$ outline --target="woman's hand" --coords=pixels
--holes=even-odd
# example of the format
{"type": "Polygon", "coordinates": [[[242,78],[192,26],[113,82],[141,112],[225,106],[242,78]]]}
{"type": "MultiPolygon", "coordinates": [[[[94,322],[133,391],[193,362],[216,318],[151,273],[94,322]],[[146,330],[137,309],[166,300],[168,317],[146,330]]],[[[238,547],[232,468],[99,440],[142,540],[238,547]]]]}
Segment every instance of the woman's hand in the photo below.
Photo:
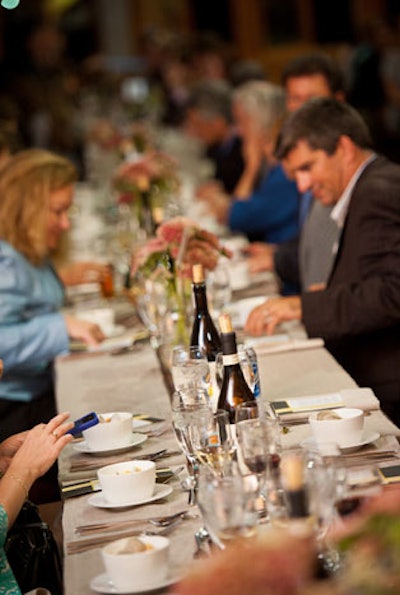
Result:
{"type": "Polygon", "coordinates": [[[25,439],[13,457],[9,469],[9,471],[14,473],[28,483],[31,483],[46,472],[56,460],[62,450],[74,437],[70,434],[65,434],[74,426],[73,422],[67,421],[69,417],[69,413],[63,413],[54,417],[46,424],[38,424],[26,433],[25,439]]]}
{"type": "Polygon", "coordinates": [[[64,315],[68,336],[73,339],[79,340],[90,346],[95,346],[102,342],[106,338],[99,325],[94,323],[78,319],[69,315],[64,315]]]}

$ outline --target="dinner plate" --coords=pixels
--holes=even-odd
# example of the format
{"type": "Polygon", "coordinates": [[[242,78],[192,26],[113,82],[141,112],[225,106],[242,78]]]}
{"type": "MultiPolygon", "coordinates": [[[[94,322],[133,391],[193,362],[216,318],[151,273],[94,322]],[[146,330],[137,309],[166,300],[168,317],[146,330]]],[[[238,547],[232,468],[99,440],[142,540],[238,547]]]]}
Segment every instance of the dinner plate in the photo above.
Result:
{"type": "MultiPolygon", "coordinates": [[[[339,447],[340,451],[344,453],[348,453],[355,452],[360,449],[364,446],[368,445],[380,438],[380,434],[377,432],[369,431],[364,431],[360,441],[356,443],[347,446],[343,446],[339,447]]],[[[310,437],[305,439],[301,442],[301,446],[305,446],[315,445],[315,439],[312,437],[310,437]]]]}
{"type": "Polygon", "coordinates": [[[74,449],[81,453],[90,454],[101,456],[109,454],[116,454],[124,452],[129,450],[143,443],[147,440],[147,436],[143,434],[136,433],[132,433],[131,442],[125,446],[121,447],[121,446],[114,448],[105,450],[101,449],[94,449],[90,448],[85,440],[74,445],[74,449]]]}
{"type": "Polygon", "coordinates": [[[90,581],[90,588],[95,591],[100,593],[121,595],[125,595],[150,592],[159,589],[167,587],[179,581],[182,576],[170,574],[163,580],[146,587],[139,587],[129,590],[120,590],[116,588],[108,577],[107,573],[104,573],[97,576],[90,581]]]}
{"type": "Polygon", "coordinates": [[[231,316],[233,326],[237,328],[243,328],[246,322],[248,316],[253,309],[266,301],[266,296],[257,296],[255,297],[251,297],[239,300],[228,305],[226,308],[227,313],[231,316]]]}
{"type": "Polygon", "coordinates": [[[161,484],[156,484],[153,495],[149,497],[142,500],[137,500],[130,502],[122,504],[117,504],[111,503],[105,500],[102,492],[101,491],[94,494],[88,499],[88,503],[92,506],[100,508],[123,508],[140,505],[152,502],[163,498],[169,495],[174,489],[169,485],[161,484]]]}
{"type": "Polygon", "coordinates": [[[127,330],[125,326],[121,325],[116,325],[105,335],[109,338],[117,337],[123,334],[127,330]]]}

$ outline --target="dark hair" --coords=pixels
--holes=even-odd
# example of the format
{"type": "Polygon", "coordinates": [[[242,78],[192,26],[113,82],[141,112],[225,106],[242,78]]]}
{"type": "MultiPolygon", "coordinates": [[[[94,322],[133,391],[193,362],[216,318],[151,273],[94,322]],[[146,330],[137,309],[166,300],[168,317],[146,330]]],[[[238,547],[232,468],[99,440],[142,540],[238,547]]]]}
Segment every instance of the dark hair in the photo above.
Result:
{"type": "Polygon", "coordinates": [[[335,152],[340,136],[347,136],[358,146],[363,149],[371,148],[372,144],[370,133],[365,122],[359,113],[348,104],[332,98],[323,98],[315,98],[308,101],[288,118],[282,128],[275,154],[278,159],[284,159],[297,145],[300,141],[304,141],[314,150],[323,150],[330,156],[335,152]]]}
{"type": "Polygon", "coordinates": [[[231,108],[232,90],[230,85],[223,81],[205,81],[194,87],[188,99],[186,109],[196,109],[202,112],[204,116],[209,117],[221,116],[226,119],[229,123],[232,121],[232,113],[231,108]]]}
{"type": "Polygon", "coordinates": [[[330,90],[333,95],[344,90],[344,84],[343,75],[338,65],[334,59],[327,55],[322,53],[310,54],[298,56],[289,62],[284,69],[282,75],[282,83],[285,87],[288,79],[293,78],[310,75],[321,75],[325,78],[330,90]]]}

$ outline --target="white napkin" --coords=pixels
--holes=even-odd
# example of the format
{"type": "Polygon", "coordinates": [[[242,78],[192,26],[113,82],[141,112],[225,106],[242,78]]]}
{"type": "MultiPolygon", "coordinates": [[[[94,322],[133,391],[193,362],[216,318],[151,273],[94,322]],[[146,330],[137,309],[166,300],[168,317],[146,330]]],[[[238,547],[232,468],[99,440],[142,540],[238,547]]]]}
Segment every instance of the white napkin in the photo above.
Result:
{"type": "Polygon", "coordinates": [[[357,388],[355,389],[346,389],[333,393],[308,396],[296,397],[280,401],[271,402],[276,412],[283,421],[307,421],[310,411],[316,411],[326,409],[341,407],[347,407],[358,408],[365,411],[380,410],[380,403],[370,388],[357,388]]]}
{"type": "Polygon", "coordinates": [[[270,337],[264,337],[262,341],[255,343],[253,340],[245,341],[253,345],[256,351],[257,355],[262,355],[300,350],[319,348],[324,346],[324,342],[322,338],[310,339],[291,339],[288,335],[281,334],[277,335],[273,335],[270,337]]]}

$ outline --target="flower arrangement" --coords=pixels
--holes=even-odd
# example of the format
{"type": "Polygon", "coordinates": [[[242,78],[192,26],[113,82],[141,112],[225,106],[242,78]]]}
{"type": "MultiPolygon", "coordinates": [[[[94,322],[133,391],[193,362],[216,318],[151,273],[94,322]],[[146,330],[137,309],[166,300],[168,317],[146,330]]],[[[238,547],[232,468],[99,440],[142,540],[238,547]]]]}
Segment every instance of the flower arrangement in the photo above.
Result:
{"type": "Polygon", "coordinates": [[[196,222],[184,217],[176,217],[162,223],[156,231],[156,237],[149,239],[133,256],[131,272],[132,280],[131,295],[136,303],[143,292],[149,297],[152,293],[158,295],[163,294],[163,310],[176,313],[177,326],[176,335],[177,342],[186,342],[191,304],[191,269],[193,264],[201,263],[206,270],[213,270],[216,266],[220,256],[230,257],[231,253],[222,246],[216,236],[198,226],[196,222]]]}
{"type": "Polygon", "coordinates": [[[198,226],[196,222],[188,218],[179,216],[162,223],[157,229],[156,237],[151,239],[134,254],[132,265],[132,276],[139,272],[145,276],[154,278],[160,276],[173,280],[178,275],[182,278],[191,278],[191,266],[199,262],[207,270],[214,270],[217,265],[220,256],[231,257],[231,252],[221,245],[218,238],[212,233],[198,226]]]}
{"type": "Polygon", "coordinates": [[[137,153],[132,153],[116,170],[113,180],[113,186],[118,191],[118,203],[133,203],[142,199],[144,194],[151,195],[151,196],[164,194],[166,192],[176,191],[179,187],[179,180],[177,174],[177,164],[174,160],[164,153],[156,150],[150,150],[141,154],[137,153]]]}

